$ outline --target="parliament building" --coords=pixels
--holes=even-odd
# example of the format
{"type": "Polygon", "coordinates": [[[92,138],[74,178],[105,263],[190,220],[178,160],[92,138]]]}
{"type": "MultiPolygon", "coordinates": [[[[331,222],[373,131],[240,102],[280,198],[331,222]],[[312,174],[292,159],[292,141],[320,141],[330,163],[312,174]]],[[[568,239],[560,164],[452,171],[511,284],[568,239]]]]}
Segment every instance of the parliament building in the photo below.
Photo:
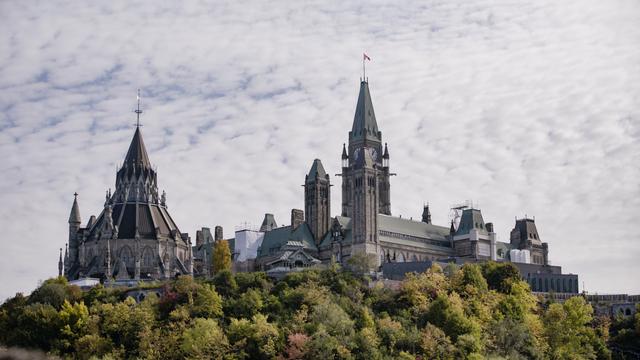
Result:
{"type": "MultiPolygon", "coordinates": [[[[241,229],[229,240],[233,252],[236,271],[263,271],[275,276],[313,266],[332,263],[349,264],[349,259],[359,255],[370,263],[373,271],[383,272],[387,269],[400,269],[400,264],[460,263],[490,260],[514,262],[534,291],[577,292],[577,275],[563,275],[559,266],[550,266],[548,259],[548,244],[542,242],[534,220],[529,218],[517,219],[508,242],[498,242],[492,222],[486,222],[480,210],[469,205],[456,208],[460,217],[448,224],[432,224],[430,206],[424,205],[420,221],[391,214],[391,156],[377,123],[368,81],[361,80],[354,118],[341,154],[341,215],[331,215],[331,177],[324,168],[320,159],[314,159],[304,179],[304,209],[292,209],[289,225],[278,226],[272,214],[266,214],[259,230],[241,229]]],[[[136,126],[132,141],[121,168],[117,171],[115,192],[107,192],[103,209],[97,217],[91,216],[83,227],[76,193],[69,219],[69,236],[64,255],[60,254],[59,271],[69,279],[96,278],[106,281],[132,281],[148,279],[164,279],[183,274],[210,276],[212,245],[223,238],[222,227],[216,227],[214,237],[206,227],[196,233],[196,244],[192,246],[189,235],[181,232],[168,211],[165,192],[158,194],[157,173],[151,165],[142,137],[140,127],[136,126]]]]}

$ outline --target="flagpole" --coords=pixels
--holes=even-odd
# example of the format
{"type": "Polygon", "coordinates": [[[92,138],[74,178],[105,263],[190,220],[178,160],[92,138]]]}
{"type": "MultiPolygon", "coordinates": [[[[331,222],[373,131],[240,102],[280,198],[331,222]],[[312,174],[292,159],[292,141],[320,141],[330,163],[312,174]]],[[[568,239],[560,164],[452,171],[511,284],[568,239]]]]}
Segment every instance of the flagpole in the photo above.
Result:
{"type": "Polygon", "coordinates": [[[365,81],[366,77],[365,64],[365,58],[364,53],[362,58],[363,66],[363,77],[362,81],[365,81]]]}

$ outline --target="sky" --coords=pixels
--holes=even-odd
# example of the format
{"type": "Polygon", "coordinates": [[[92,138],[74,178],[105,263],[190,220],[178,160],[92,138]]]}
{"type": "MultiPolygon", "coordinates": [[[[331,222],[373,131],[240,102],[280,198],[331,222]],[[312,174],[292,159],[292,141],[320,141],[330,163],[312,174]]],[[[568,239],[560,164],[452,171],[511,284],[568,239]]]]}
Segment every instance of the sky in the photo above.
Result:
{"type": "MultiPolygon", "coordinates": [[[[56,275],[59,250],[66,243],[73,193],[77,191],[83,223],[101,211],[106,190],[115,186],[115,173],[133,137],[137,88],[142,89],[142,131],[151,161],[157,168],[160,191],[166,190],[168,208],[181,230],[195,239],[195,230],[222,224],[226,238],[241,224],[259,225],[265,213],[273,213],[279,225],[288,225],[291,208],[303,208],[303,180],[315,158],[320,158],[329,174],[339,173],[341,150],[352,124],[362,70],[362,52],[372,57],[366,68],[378,125],[389,148],[392,171],[391,206],[392,214],[420,218],[423,203],[429,202],[434,223],[448,226],[451,206],[471,199],[482,211],[486,222],[493,222],[500,241],[507,241],[516,218],[534,217],[542,240],[549,243],[550,261],[568,273],[579,273],[581,289],[601,293],[640,293],[640,238],[637,228],[640,197],[640,3],[635,0],[494,0],[344,1],[236,1],[222,2],[118,1],[100,2],[44,1],[0,1],[0,226],[1,230],[0,299],[31,290],[43,280],[56,275]]],[[[340,178],[332,176],[332,215],[340,215],[340,178]]]]}

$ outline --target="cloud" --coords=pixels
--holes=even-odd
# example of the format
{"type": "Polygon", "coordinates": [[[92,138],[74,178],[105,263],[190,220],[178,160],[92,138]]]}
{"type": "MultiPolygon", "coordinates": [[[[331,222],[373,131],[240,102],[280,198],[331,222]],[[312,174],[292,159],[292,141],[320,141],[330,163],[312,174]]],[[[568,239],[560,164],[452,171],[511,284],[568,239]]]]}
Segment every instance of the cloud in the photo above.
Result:
{"type": "MultiPolygon", "coordinates": [[[[592,292],[639,292],[637,283],[618,274],[639,272],[640,244],[633,229],[640,204],[640,112],[637,105],[640,98],[640,7],[636,1],[484,1],[374,2],[189,3],[123,2],[84,4],[61,2],[0,3],[0,171],[0,219],[4,235],[0,243],[6,258],[0,264],[2,298],[34,288],[39,281],[57,273],[57,250],[67,240],[67,219],[74,191],[79,191],[83,221],[100,212],[105,190],[114,186],[115,171],[131,140],[136,88],[143,88],[143,134],[153,163],[158,167],[160,187],[167,190],[169,209],[182,230],[193,235],[200,226],[224,225],[226,236],[232,236],[234,226],[246,221],[258,224],[265,212],[275,213],[278,223],[288,223],[290,208],[303,208],[302,181],[314,158],[320,158],[330,175],[338,172],[341,144],[347,141],[356,101],[363,49],[372,57],[367,72],[383,140],[389,143],[393,171],[399,174],[392,179],[392,213],[420,217],[422,201],[430,201],[435,223],[447,224],[450,205],[470,198],[480,203],[486,221],[494,221],[501,240],[507,241],[515,216],[535,216],[543,240],[549,242],[551,261],[578,275],[592,292]]],[[[339,214],[339,178],[333,176],[333,214],[339,214]]]]}

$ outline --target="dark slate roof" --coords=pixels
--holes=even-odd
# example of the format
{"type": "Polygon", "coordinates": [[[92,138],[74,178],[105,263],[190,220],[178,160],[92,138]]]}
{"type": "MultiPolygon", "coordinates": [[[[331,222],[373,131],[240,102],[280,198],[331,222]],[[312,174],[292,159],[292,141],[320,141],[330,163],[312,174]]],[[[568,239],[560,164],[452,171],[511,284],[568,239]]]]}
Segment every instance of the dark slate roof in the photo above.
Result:
{"type": "MultiPolygon", "coordinates": [[[[130,202],[128,203],[121,203],[113,205],[111,214],[114,226],[118,226],[118,239],[133,239],[136,235],[136,227],[141,238],[155,239],[159,236],[167,238],[173,238],[174,234],[181,234],[177,226],[168,212],[166,207],[161,205],[150,203],[140,203],[130,202]],[[156,234],[156,228],[158,228],[158,232],[156,234]]],[[[104,209],[90,230],[90,238],[100,232],[103,228],[106,218],[106,213],[104,209]]]]}
{"type": "Polygon", "coordinates": [[[456,236],[460,235],[464,235],[468,234],[471,230],[475,228],[481,233],[486,235],[488,233],[480,210],[476,209],[464,209],[461,218],[458,228],[455,234],[456,236]]]}
{"type": "Polygon", "coordinates": [[[511,233],[511,243],[517,245],[525,242],[529,240],[534,244],[540,245],[541,241],[535,224],[535,220],[526,218],[516,220],[515,226],[511,233]]]}
{"type": "Polygon", "coordinates": [[[140,129],[141,128],[137,127],[127,153],[124,160],[125,164],[136,165],[141,165],[150,168],[151,164],[142,138],[140,129]]]}
{"type": "Polygon", "coordinates": [[[353,123],[352,130],[350,133],[350,139],[365,138],[374,138],[380,140],[382,135],[379,132],[373,107],[368,85],[367,81],[362,81],[360,85],[360,90],[353,123]]]}
{"type": "Polygon", "coordinates": [[[81,223],[81,220],[79,207],[77,201],[77,195],[74,195],[74,200],[70,214],[68,222],[71,224],[72,223],[81,223]]]}
{"type": "Polygon", "coordinates": [[[321,160],[317,159],[315,159],[309,172],[307,177],[307,181],[312,181],[317,177],[322,178],[326,178],[327,174],[321,162],[321,160]]]}

